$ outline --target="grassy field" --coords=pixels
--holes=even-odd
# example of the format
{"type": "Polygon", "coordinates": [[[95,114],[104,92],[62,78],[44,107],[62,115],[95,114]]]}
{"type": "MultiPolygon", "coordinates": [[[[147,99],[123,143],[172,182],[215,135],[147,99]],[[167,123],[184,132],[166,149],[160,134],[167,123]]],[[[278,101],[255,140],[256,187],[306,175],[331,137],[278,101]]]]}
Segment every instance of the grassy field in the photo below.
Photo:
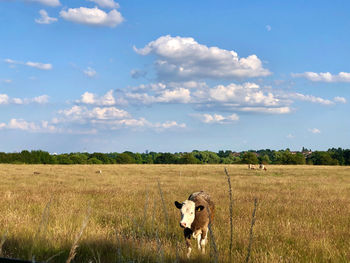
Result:
{"type": "Polygon", "coordinates": [[[216,217],[212,228],[216,249],[211,241],[204,257],[199,254],[193,240],[194,248],[191,261],[197,262],[208,261],[229,262],[230,222],[228,185],[224,170],[226,166],[231,177],[233,195],[233,262],[246,262],[249,234],[254,206],[254,198],[258,198],[258,203],[251,247],[250,262],[350,262],[350,167],[282,166],[269,166],[267,171],[248,170],[246,165],[78,165],[71,166],[47,165],[0,165],[0,247],[2,256],[40,261],[59,262],[66,262],[73,244],[76,240],[78,234],[82,234],[78,241],[74,262],[185,262],[185,244],[182,230],[179,226],[179,212],[173,204],[175,200],[183,201],[194,191],[204,190],[210,193],[216,205],[216,217]],[[102,174],[96,174],[97,170],[102,170],[102,174]]]}

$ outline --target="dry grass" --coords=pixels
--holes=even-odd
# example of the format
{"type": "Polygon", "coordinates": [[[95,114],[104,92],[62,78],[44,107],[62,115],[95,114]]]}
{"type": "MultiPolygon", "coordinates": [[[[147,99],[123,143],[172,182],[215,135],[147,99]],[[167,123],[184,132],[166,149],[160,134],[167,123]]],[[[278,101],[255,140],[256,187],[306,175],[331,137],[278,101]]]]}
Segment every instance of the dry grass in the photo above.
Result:
{"type": "Polygon", "coordinates": [[[174,200],[183,201],[191,192],[202,190],[209,192],[216,204],[216,215],[212,228],[215,239],[217,254],[213,256],[213,246],[203,258],[194,248],[192,262],[210,261],[229,262],[230,240],[230,201],[224,167],[227,167],[231,181],[234,206],[233,213],[234,234],[232,262],[242,262],[246,260],[254,202],[254,197],[259,199],[249,262],[350,262],[350,167],[282,166],[269,166],[267,172],[247,169],[245,165],[220,166],[216,165],[104,165],[87,166],[0,165],[0,234],[7,233],[2,249],[3,256],[28,259],[28,255],[33,255],[36,261],[65,262],[81,228],[90,202],[91,212],[88,223],[77,246],[75,259],[71,262],[185,262],[185,247],[182,231],[178,226],[179,213],[173,204],[174,200]],[[41,228],[45,208],[51,199],[50,208],[45,226],[41,228]],[[102,170],[103,174],[96,174],[95,170],[102,170]],[[34,170],[41,174],[33,175],[34,170]]]}

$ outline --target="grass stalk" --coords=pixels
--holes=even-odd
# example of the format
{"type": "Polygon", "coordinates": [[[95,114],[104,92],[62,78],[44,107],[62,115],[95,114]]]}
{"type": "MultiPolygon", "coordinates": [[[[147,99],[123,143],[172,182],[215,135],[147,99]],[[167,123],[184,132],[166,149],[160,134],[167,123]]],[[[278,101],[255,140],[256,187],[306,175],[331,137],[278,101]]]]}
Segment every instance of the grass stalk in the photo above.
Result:
{"type": "Polygon", "coordinates": [[[76,251],[78,247],[78,243],[88,223],[90,215],[91,210],[91,206],[89,203],[89,205],[86,216],[85,217],[82,224],[80,231],[76,236],[76,237],[72,246],[68,257],[66,263],[70,263],[75,257],[76,255],[76,251]]]}
{"type": "Polygon", "coordinates": [[[41,235],[45,233],[45,231],[47,228],[48,220],[50,212],[50,208],[52,200],[52,198],[51,197],[49,201],[46,205],[43,212],[39,226],[33,238],[31,248],[29,252],[29,256],[28,256],[30,260],[35,261],[35,258],[33,254],[34,247],[36,242],[40,237],[41,235]]]}
{"type": "Polygon", "coordinates": [[[163,211],[165,218],[166,229],[166,233],[168,233],[168,215],[164,199],[164,197],[160,184],[159,179],[156,181],[158,182],[158,186],[159,192],[161,199],[162,203],[163,211]]]}
{"type": "Polygon", "coordinates": [[[230,217],[230,237],[229,254],[229,262],[232,262],[233,241],[233,205],[232,190],[230,176],[228,172],[227,168],[225,168],[225,172],[227,179],[229,191],[230,205],[229,203],[230,217]]]}
{"type": "Polygon", "coordinates": [[[211,257],[213,257],[215,263],[219,262],[218,255],[217,245],[216,244],[214,234],[212,230],[211,224],[209,224],[208,227],[210,239],[211,246],[210,247],[211,253],[211,257]],[[212,252],[213,250],[213,254],[212,252]]]}
{"type": "Polygon", "coordinates": [[[249,243],[247,251],[246,262],[247,263],[249,262],[251,252],[251,248],[253,236],[253,229],[255,222],[256,218],[255,218],[258,201],[256,197],[254,200],[254,209],[253,211],[251,224],[249,238],[249,243]]]}

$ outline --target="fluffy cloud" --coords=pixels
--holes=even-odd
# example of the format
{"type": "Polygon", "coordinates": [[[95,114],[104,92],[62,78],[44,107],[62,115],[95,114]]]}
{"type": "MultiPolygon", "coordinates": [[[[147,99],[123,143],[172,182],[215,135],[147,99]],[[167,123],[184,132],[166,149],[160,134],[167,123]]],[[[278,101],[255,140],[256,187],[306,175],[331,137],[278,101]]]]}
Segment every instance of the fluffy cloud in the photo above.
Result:
{"type": "Polygon", "coordinates": [[[287,97],[297,99],[304,101],[308,101],[310,102],[317,103],[325,105],[333,105],[334,103],[333,101],[310,95],[306,95],[299,93],[289,93],[291,94],[286,94],[287,97]]]}
{"type": "Polygon", "coordinates": [[[111,8],[111,9],[115,8],[119,8],[119,4],[115,2],[112,0],[88,0],[88,1],[96,3],[98,5],[103,8],[111,8]]]}
{"type": "Polygon", "coordinates": [[[121,14],[121,13],[114,9],[107,13],[97,7],[91,8],[82,7],[78,8],[70,8],[67,10],[62,10],[59,15],[66,20],[76,23],[89,25],[94,26],[102,26],[115,27],[124,21],[124,19],[121,14]]]}
{"type": "Polygon", "coordinates": [[[263,68],[261,60],[255,55],[251,55],[245,58],[239,58],[238,54],[234,51],[227,50],[216,47],[208,47],[197,42],[193,38],[175,37],[169,35],[160,37],[156,40],[149,43],[143,48],[138,49],[134,46],[134,50],[139,54],[144,55],[155,55],[158,59],[156,62],[156,68],[159,79],[180,79],[233,78],[239,79],[253,77],[266,76],[271,74],[269,70],[263,68]]]}
{"type": "Polygon", "coordinates": [[[336,75],[332,75],[332,74],[328,72],[322,73],[309,72],[306,72],[302,73],[292,73],[291,75],[294,77],[300,77],[305,78],[311,81],[316,82],[350,82],[350,73],[345,72],[341,72],[336,75]]]}
{"type": "Polygon", "coordinates": [[[58,19],[57,18],[49,17],[48,13],[44,10],[43,9],[39,11],[39,13],[41,16],[40,18],[36,19],[35,20],[36,23],[43,24],[50,24],[56,22],[57,22],[58,19]]]}
{"type": "Polygon", "coordinates": [[[48,6],[55,7],[60,6],[61,4],[59,0],[30,0],[33,2],[37,2],[48,6]]]}
{"type": "Polygon", "coordinates": [[[15,64],[22,65],[23,65],[35,68],[42,70],[51,70],[53,68],[52,65],[53,64],[48,64],[37,62],[33,62],[29,61],[27,62],[17,61],[10,59],[5,59],[4,61],[9,64],[12,65],[17,65],[15,64]]]}
{"type": "Polygon", "coordinates": [[[81,95],[81,99],[76,101],[76,103],[80,104],[84,104],[100,106],[104,106],[121,105],[126,105],[127,101],[123,98],[119,98],[117,99],[114,97],[113,90],[111,90],[102,96],[99,96],[95,94],[89,92],[85,92],[85,93],[81,95]]]}
{"type": "Polygon", "coordinates": [[[312,128],[308,129],[308,131],[314,134],[320,134],[321,132],[319,129],[315,128],[312,128]]]}
{"type": "Polygon", "coordinates": [[[89,119],[102,120],[106,120],[128,118],[130,117],[130,114],[124,110],[113,107],[95,107],[91,109],[86,108],[88,107],[83,106],[79,106],[75,105],[71,109],[63,110],[59,111],[59,113],[66,117],[66,120],[75,121],[79,121],[80,119],[83,123],[84,122],[89,119]]]}
{"type": "Polygon", "coordinates": [[[3,104],[8,104],[9,102],[9,96],[6,94],[0,94],[0,105],[3,104]]]}
{"type": "Polygon", "coordinates": [[[347,103],[347,100],[343,97],[336,96],[338,97],[334,97],[333,101],[336,102],[341,103],[345,103],[343,104],[347,103]]]}
{"type": "Polygon", "coordinates": [[[68,123],[86,125],[91,125],[95,127],[95,130],[102,129],[112,129],[110,130],[125,128],[149,128],[161,131],[167,129],[171,129],[184,128],[187,126],[183,123],[178,123],[175,121],[169,121],[153,123],[149,121],[144,118],[133,118],[130,113],[124,110],[113,107],[97,107],[89,108],[85,106],[80,106],[76,105],[68,109],[59,111],[60,116],[62,117],[54,119],[53,123],[58,124],[66,124],[68,123]]]}
{"type": "Polygon", "coordinates": [[[219,114],[197,114],[193,116],[197,117],[201,122],[209,124],[214,123],[225,124],[240,120],[239,119],[239,116],[236,114],[234,114],[227,116],[226,117],[219,114]]]}
{"type": "Polygon", "coordinates": [[[0,129],[5,129],[20,130],[32,132],[58,132],[58,129],[54,126],[46,121],[42,121],[39,123],[29,122],[22,119],[17,119],[13,118],[7,123],[0,123],[0,129]]]}
{"type": "Polygon", "coordinates": [[[95,77],[97,73],[96,72],[93,68],[89,67],[87,69],[82,72],[87,76],[91,78],[95,77]]]}
{"type": "Polygon", "coordinates": [[[122,93],[121,97],[132,104],[144,104],[148,105],[158,103],[169,103],[192,104],[195,109],[216,111],[221,110],[234,112],[238,111],[271,114],[287,114],[293,111],[290,106],[296,101],[304,101],[326,105],[333,105],[336,103],[346,103],[346,99],[342,97],[337,97],[332,100],[322,98],[311,95],[307,95],[299,93],[288,93],[282,90],[275,90],[270,87],[262,87],[255,83],[248,82],[240,84],[233,83],[226,85],[218,85],[210,88],[205,82],[187,81],[189,82],[162,82],[129,88],[129,91],[122,93]]]}
{"type": "Polygon", "coordinates": [[[29,98],[22,98],[24,99],[18,98],[11,98],[6,94],[0,94],[0,105],[3,104],[27,104],[31,103],[44,104],[48,103],[49,96],[45,95],[37,96],[39,97],[29,98]]]}
{"type": "Polygon", "coordinates": [[[155,95],[150,95],[146,93],[126,93],[125,96],[127,100],[130,100],[138,102],[143,104],[164,103],[189,103],[191,99],[190,92],[188,89],[182,88],[177,88],[179,89],[167,90],[163,90],[159,92],[155,95]]]}

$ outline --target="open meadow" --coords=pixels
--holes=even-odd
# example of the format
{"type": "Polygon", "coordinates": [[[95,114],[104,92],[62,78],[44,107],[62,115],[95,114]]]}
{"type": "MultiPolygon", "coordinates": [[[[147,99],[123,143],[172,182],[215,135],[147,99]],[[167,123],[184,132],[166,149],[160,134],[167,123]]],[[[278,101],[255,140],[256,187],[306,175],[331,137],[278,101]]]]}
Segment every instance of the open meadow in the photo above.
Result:
{"type": "Polygon", "coordinates": [[[216,205],[216,213],[206,255],[201,257],[194,239],[191,261],[198,262],[208,261],[228,262],[230,246],[230,203],[227,178],[224,171],[225,166],[231,177],[233,200],[233,262],[246,262],[255,197],[258,201],[251,245],[250,262],[350,262],[350,167],[332,166],[268,166],[268,171],[248,170],[246,165],[60,165],[0,165],[0,253],[6,257],[35,260],[41,262],[66,262],[72,247],[76,247],[74,262],[186,262],[183,231],[179,226],[180,214],[174,205],[175,200],[182,202],[193,192],[203,190],[209,192],[216,205]]]}

